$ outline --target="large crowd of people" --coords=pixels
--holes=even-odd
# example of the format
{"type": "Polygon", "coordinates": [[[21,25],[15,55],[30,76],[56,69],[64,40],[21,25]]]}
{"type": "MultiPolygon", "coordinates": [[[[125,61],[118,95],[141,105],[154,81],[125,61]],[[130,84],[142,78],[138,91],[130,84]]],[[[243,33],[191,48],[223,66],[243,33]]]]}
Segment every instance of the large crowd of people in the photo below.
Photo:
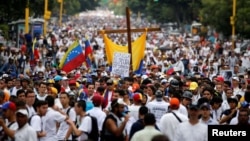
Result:
{"type": "MultiPolygon", "coordinates": [[[[27,34],[20,34],[20,48],[14,49],[2,47],[0,51],[0,75],[0,102],[1,108],[0,117],[0,138],[4,141],[55,141],[59,140],[100,141],[208,141],[208,125],[250,125],[250,51],[235,52],[230,41],[222,40],[215,34],[214,40],[210,40],[206,37],[199,37],[199,40],[191,40],[189,34],[185,33],[177,35],[166,34],[162,31],[156,32],[148,32],[143,70],[140,74],[131,72],[128,77],[122,77],[111,74],[105,54],[105,46],[102,36],[96,31],[104,29],[126,29],[125,18],[91,16],[75,17],[61,27],[51,24],[47,35],[31,36],[27,34]],[[59,65],[68,48],[77,39],[84,50],[85,46],[84,42],[87,38],[90,42],[93,52],[94,59],[90,68],[84,64],[67,73],[59,69],[59,65]],[[32,50],[34,37],[37,40],[35,44],[36,54],[32,50]]],[[[118,44],[127,45],[127,34],[110,34],[109,37],[118,44]]],[[[132,20],[132,28],[146,28],[153,25],[142,19],[139,24],[136,20],[132,20]]],[[[132,40],[136,39],[140,33],[132,33],[132,40]]],[[[240,42],[236,42],[236,47],[240,46],[240,42]]]]}

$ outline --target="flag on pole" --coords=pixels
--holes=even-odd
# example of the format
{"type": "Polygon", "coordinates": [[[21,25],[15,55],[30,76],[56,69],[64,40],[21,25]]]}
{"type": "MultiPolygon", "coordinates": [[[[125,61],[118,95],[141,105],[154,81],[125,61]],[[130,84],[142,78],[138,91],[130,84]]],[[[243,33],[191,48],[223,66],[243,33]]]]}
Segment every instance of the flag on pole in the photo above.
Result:
{"type": "Polygon", "coordinates": [[[167,75],[171,75],[174,71],[174,69],[173,65],[170,64],[166,69],[165,71],[167,75]]]}
{"type": "Polygon", "coordinates": [[[36,45],[37,41],[36,38],[34,38],[32,46],[32,54],[31,59],[32,59],[36,60],[40,58],[39,52],[37,48],[36,49],[36,45]]]}
{"type": "Polygon", "coordinates": [[[88,68],[91,67],[93,59],[93,53],[92,48],[88,39],[87,41],[86,39],[85,44],[85,56],[86,64],[88,68]]]}
{"type": "Polygon", "coordinates": [[[63,57],[60,62],[59,68],[63,71],[65,71],[67,73],[78,67],[82,65],[85,60],[85,59],[81,45],[77,42],[79,41],[75,41],[68,49],[64,56],[63,57]]]}

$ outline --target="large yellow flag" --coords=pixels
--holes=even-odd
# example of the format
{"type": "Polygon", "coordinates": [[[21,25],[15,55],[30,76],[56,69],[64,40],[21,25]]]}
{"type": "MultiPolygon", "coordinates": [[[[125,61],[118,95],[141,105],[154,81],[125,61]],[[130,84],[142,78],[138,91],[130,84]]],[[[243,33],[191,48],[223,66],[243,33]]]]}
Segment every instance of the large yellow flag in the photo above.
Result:
{"type": "MultiPolygon", "coordinates": [[[[140,37],[133,42],[132,43],[132,63],[133,71],[135,71],[139,68],[141,60],[143,60],[144,56],[144,54],[146,43],[146,32],[144,32],[140,37]]],[[[128,53],[128,47],[126,46],[118,45],[112,41],[112,40],[107,37],[107,34],[104,34],[103,36],[105,45],[105,49],[108,63],[110,65],[112,65],[113,58],[113,54],[116,52],[128,53]]]]}

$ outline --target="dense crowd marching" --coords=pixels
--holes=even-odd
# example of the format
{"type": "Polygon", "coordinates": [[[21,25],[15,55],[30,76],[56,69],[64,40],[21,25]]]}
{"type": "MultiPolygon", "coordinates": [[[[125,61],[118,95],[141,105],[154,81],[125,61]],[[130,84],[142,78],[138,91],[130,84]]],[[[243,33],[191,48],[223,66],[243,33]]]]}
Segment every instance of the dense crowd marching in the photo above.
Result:
{"type": "MultiPolygon", "coordinates": [[[[50,30],[46,36],[33,37],[29,34],[20,34],[20,49],[13,49],[3,46],[0,51],[0,71],[1,75],[0,82],[0,99],[1,111],[0,116],[1,140],[30,141],[38,141],[75,140],[83,141],[87,140],[98,141],[96,140],[108,141],[206,141],[208,137],[208,125],[249,125],[250,121],[249,115],[250,101],[250,54],[248,50],[239,53],[232,50],[230,41],[222,41],[215,35],[213,40],[201,37],[198,41],[191,40],[188,34],[173,35],[162,32],[147,32],[147,40],[143,70],[141,74],[135,74],[131,72],[129,77],[121,77],[111,74],[105,55],[105,46],[101,35],[97,35],[97,30],[126,28],[123,18],[110,18],[108,23],[104,17],[86,16],[82,18],[73,18],[58,29],[57,25],[50,24],[50,30]],[[83,64],[69,73],[59,70],[58,66],[68,47],[77,39],[84,50],[86,37],[90,40],[94,57],[93,65],[90,69],[83,64]],[[33,38],[37,38],[36,47],[39,51],[39,58],[35,57],[31,50],[33,38]],[[170,65],[173,70],[169,71],[170,65]]],[[[126,34],[110,34],[113,41],[119,44],[126,44],[126,34]]],[[[144,28],[152,24],[142,20],[139,24],[132,20],[132,27],[144,28]]],[[[136,38],[139,34],[132,34],[132,39],[136,38]]],[[[236,46],[241,44],[237,41],[236,46]]]]}

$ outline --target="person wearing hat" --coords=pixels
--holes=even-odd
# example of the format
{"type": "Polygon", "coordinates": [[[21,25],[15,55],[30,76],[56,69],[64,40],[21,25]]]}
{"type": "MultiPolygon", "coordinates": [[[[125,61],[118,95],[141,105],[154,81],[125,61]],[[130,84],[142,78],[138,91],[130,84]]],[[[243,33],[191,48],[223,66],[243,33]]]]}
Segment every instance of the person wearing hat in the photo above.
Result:
{"type": "Polygon", "coordinates": [[[16,122],[17,120],[18,127],[16,131],[9,129],[3,122],[3,120],[0,120],[0,124],[3,128],[6,134],[10,137],[16,141],[37,141],[37,136],[36,132],[28,123],[28,113],[27,109],[19,109],[19,110],[15,112],[16,122]]]}
{"type": "MultiPolygon", "coordinates": [[[[3,118],[8,120],[8,124],[2,122],[5,122],[3,121],[0,122],[1,124],[3,123],[3,125],[0,125],[3,129],[2,131],[6,133],[4,135],[2,139],[3,140],[12,140],[10,139],[14,137],[8,136],[8,131],[6,129],[8,128],[9,130],[16,131],[18,129],[18,125],[16,121],[16,117],[15,114],[16,110],[16,106],[15,103],[11,102],[5,102],[2,106],[3,118]]],[[[1,120],[3,120],[2,118],[1,120]]]]}
{"type": "Polygon", "coordinates": [[[231,97],[227,99],[229,100],[227,100],[229,105],[229,109],[226,110],[222,112],[221,118],[219,122],[221,124],[229,124],[232,119],[237,116],[237,111],[238,107],[237,109],[238,103],[238,98],[235,96],[231,96],[231,97]]]}
{"type": "Polygon", "coordinates": [[[200,114],[200,109],[198,105],[196,104],[192,104],[188,106],[188,112],[189,118],[187,122],[183,122],[178,125],[175,131],[174,137],[174,141],[208,141],[208,126],[205,124],[200,122],[199,118],[200,114]],[[197,134],[198,133],[200,134],[197,134]]]}
{"type": "Polygon", "coordinates": [[[106,113],[104,111],[103,113],[102,106],[101,108],[104,99],[103,98],[100,94],[94,94],[92,98],[92,102],[94,106],[91,110],[87,111],[88,114],[92,116],[96,117],[98,124],[98,128],[100,132],[101,132],[103,124],[104,121],[106,117],[106,113]]]}
{"type": "Polygon", "coordinates": [[[193,96],[191,91],[187,90],[183,92],[182,97],[181,104],[185,107],[187,108],[189,104],[190,105],[192,101],[192,96],[193,96]]]}
{"type": "Polygon", "coordinates": [[[103,135],[102,135],[104,140],[111,141],[120,141],[125,140],[125,136],[123,132],[129,119],[129,115],[123,115],[125,105],[126,105],[122,99],[120,98],[116,99],[111,102],[111,110],[109,114],[106,117],[104,121],[102,131],[103,135]],[[121,119],[123,116],[123,120],[121,119]]]}
{"type": "Polygon", "coordinates": [[[199,87],[197,82],[191,82],[189,88],[189,89],[192,93],[193,94],[192,99],[192,104],[197,104],[199,98],[201,97],[199,93],[198,94],[198,89],[199,87]]]}
{"type": "Polygon", "coordinates": [[[234,76],[233,78],[232,76],[232,83],[233,95],[236,96],[238,95],[242,97],[244,95],[244,91],[243,91],[239,88],[240,84],[240,78],[238,76],[234,76]]]}
{"type": "Polygon", "coordinates": [[[135,94],[134,92],[133,99],[133,104],[129,105],[128,107],[130,112],[130,116],[133,118],[134,118],[135,121],[139,119],[139,114],[138,116],[139,108],[140,108],[142,104],[142,100],[143,98],[141,93],[137,92],[135,94]]]}
{"type": "Polygon", "coordinates": [[[168,112],[169,103],[167,103],[167,102],[163,100],[163,92],[161,90],[157,90],[154,94],[155,98],[152,102],[151,100],[148,104],[145,105],[148,107],[150,113],[151,113],[155,114],[156,122],[157,127],[159,127],[159,123],[161,118],[164,114],[168,112]]]}
{"type": "Polygon", "coordinates": [[[205,102],[203,103],[202,103],[200,107],[201,111],[201,116],[200,121],[205,124],[210,125],[217,125],[219,124],[217,120],[213,119],[211,116],[211,105],[209,103],[205,102]]]}
{"type": "Polygon", "coordinates": [[[168,136],[170,140],[174,140],[175,128],[182,122],[188,121],[188,119],[187,115],[185,115],[179,112],[180,102],[178,98],[171,98],[170,100],[170,104],[169,106],[170,112],[169,112],[165,114],[161,117],[159,126],[160,130],[164,135],[168,136]]]}

